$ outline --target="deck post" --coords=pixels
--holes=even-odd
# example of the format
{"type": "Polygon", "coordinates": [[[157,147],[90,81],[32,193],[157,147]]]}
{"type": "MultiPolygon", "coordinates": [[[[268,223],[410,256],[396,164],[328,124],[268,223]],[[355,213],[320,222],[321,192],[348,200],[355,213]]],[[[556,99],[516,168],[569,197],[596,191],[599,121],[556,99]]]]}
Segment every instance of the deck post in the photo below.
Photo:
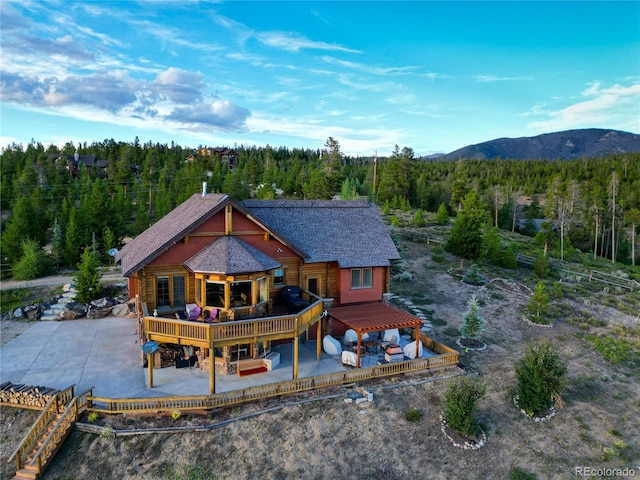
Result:
{"type": "Polygon", "coordinates": [[[295,379],[294,380],[298,378],[298,359],[299,347],[298,349],[299,339],[297,332],[294,337],[293,348],[293,374],[292,379],[295,379]]]}
{"type": "Polygon", "coordinates": [[[154,353],[149,353],[148,355],[147,353],[148,373],[148,388],[153,388],[153,361],[154,361],[153,357],[154,353]]]}
{"type": "Polygon", "coordinates": [[[358,330],[357,335],[357,363],[356,368],[360,368],[361,345],[361,332],[362,331],[358,330]]]}
{"type": "Polygon", "coordinates": [[[420,326],[418,323],[416,326],[416,347],[415,358],[419,358],[419,349],[420,345],[419,345],[421,341],[420,336],[420,326]]]}
{"type": "Polygon", "coordinates": [[[209,352],[209,360],[210,358],[209,367],[209,391],[210,395],[215,394],[215,358],[214,349],[210,347],[209,352]]]}
{"type": "Polygon", "coordinates": [[[317,323],[317,335],[316,344],[317,356],[317,360],[320,360],[321,356],[321,331],[322,317],[317,323]]]}

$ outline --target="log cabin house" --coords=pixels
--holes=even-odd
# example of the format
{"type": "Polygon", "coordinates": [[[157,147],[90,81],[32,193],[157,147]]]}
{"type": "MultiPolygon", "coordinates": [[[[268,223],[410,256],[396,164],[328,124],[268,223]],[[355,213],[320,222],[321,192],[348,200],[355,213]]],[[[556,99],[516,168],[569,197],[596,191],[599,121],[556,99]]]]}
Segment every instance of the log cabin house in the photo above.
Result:
{"type": "MultiPolygon", "coordinates": [[[[200,362],[208,362],[211,394],[215,389],[214,374],[239,374],[243,364],[268,356],[273,342],[292,342],[294,349],[293,379],[297,377],[297,346],[299,340],[316,340],[318,359],[321,351],[321,337],[328,333],[341,334],[350,321],[326,314],[343,306],[376,304],[381,308],[392,308],[382,303],[384,294],[389,292],[391,262],[400,256],[375,205],[362,201],[248,200],[240,203],[224,194],[203,194],[195,194],[122,248],[115,257],[128,281],[129,296],[138,297],[151,315],[144,317],[144,340],[193,346],[200,349],[200,362]],[[282,303],[280,293],[287,285],[302,289],[302,301],[297,309],[282,303]],[[195,306],[196,316],[189,321],[182,318],[189,306],[195,306]]],[[[392,316],[403,313],[399,326],[418,328],[421,321],[393,308],[392,316]]],[[[355,325],[359,335],[376,328],[390,328],[399,325],[379,320],[375,326],[367,324],[355,325]]],[[[149,379],[152,384],[152,365],[149,361],[149,379]]]]}

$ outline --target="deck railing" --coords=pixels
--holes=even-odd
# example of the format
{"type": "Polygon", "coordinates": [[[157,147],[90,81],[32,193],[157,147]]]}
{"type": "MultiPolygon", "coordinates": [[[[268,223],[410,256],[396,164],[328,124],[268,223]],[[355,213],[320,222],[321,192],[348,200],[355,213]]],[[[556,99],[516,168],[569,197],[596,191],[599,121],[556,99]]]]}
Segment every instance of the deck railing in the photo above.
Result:
{"type": "Polygon", "coordinates": [[[318,320],[323,310],[323,300],[317,300],[297,314],[209,324],[205,323],[174,319],[148,316],[144,317],[145,332],[148,339],[161,341],[169,343],[205,345],[238,343],[244,340],[248,342],[259,337],[267,338],[278,335],[292,337],[302,332],[318,320]]]}
{"type": "Polygon", "coordinates": [[[378,378],[457,365],[458,361],[458,352],[423,336],[423,341],[429,339],[433,348],[426,347],[439,354],[431,357],[423,357],[412,360],[349,370],[257,386],[205,396],[192,396],[157,398],[117,399],[101,397],[92,397],[88,400],[93,404],[88,410],[107,414],[138,413],[151,413],[181,411],[206,410],[236,405],[241,403],[308,391],[320,388],[330,387],[378,378]]]}

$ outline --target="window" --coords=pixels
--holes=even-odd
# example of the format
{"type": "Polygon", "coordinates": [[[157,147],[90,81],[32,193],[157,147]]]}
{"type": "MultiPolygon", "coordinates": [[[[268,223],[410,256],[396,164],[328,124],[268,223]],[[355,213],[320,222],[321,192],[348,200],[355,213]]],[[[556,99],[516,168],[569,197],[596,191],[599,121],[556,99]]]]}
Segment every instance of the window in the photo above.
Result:
{"type": "Polygon", "coordinates": [[[282,285],[286,283],[285,282],[284,269],[276,269],[273,274],[274,280],[274,284],[278,285],[282,285]]]}
{"type": "Polygon", "coordinates": [[[232,306],[246,306],[251,304],[252,300],[251,292],[252,282],[250,281],[238,281],[236,282],[231,282],[230,285],[231,300],[232,306]]]}
{"type": "Polygon", "coordinates": [[[364,288],[370,288],[372,285],[372,268],[364,268],[360,269],[351,269],[351,289],[364,288]]]}
{"type": "Polygon", "coordinates": [[[257,302],[260,303],[264,302],[268,300],[268,283],[266,277],[262,277],[257,279],[256,283],[257,293],[257,302]]]}
{"type": "Polygon", "coordinates": [[[196,278],[195,294],[197,303],[202,304],[202,279],[200,278],[196,278]]]}
{"type": "Polygon", "coordinates": [[[220,307],[225,308],[224,301],[224,283],[207,281],[206,284],[206,306],[220,307]]]}
{"type": "Polygon", "coordinates": [[[157,307],[163,307],[170,306],[169,280],[169,277],[165,276],[157,277],[157,307]]]}
{"type": "Polygon", "coordinates": [[[173,276],[173,307],[184,307],[186,303],[185,300],[185,276],[173,276]]]}

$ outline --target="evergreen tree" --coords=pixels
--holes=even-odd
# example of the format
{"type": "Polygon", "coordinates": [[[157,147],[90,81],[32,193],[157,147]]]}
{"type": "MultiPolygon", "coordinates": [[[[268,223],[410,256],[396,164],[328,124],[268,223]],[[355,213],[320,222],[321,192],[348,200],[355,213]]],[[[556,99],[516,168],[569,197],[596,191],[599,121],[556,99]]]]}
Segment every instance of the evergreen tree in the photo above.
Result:
{"type": "Polygon", "coordinates": [[[446,206],[442,203],[441,203],[436,213],[435,220],[438,225],[448,225],[450,220],[448,212],[446,206]]]}
{"type": "Polygon", "coordinates": [[[473,339],[478,339],[484,329],[487,321],[479,315],[479,303],[474,293],[467,303],[468,309],[463,318],[465,323],[461,329],[461,334],[462,338],[473,339]]]}
{"type": "Polygon", "coordinates": [[[90,247],[85,247],[84,251],[81,257],[81,261],[78,265],[78,270],[74,274],[74,281],[77,292],[76,295],[76,300],[83,303],[87,303],[101,296],[103,287],[100,281],[101,272],[99,260],[90,247]]]}
{"type": "Polygon", "coordinates": [[[535,287],[530,301],[527,308],[531,316],[531,320],[535,323],[545,324],[550,322],[544,318],[549,305],[549,296],[545,284],[542,282],[538,282],[535,287]]]}
{"type": "Polygon", "coordinates": [[[462,207],[457,216],[444,249],[461,258],[462,262],[466,259],[471,260],[475,260],[480,257],[482,250],[482,227],[487,217],[485,208],[483,202],[479,199],[475,190],[471,190],[465,197],[462,203],[462,207]]]}
{"type": "Polygon", "coordinates": [[[12,211],[11,217],[7,222],[7,226],[3,232],[1,241],[3,262],[6,257],[9,264],[15,265],[23,254],[22,242],[27,239],[31,239],[36,241],[41,246],[44,242],[44,231],[36,220],[36,212],[32,205],[30,197],[26,196],[18,199],[12,211]]]}
{"type": "Polygon", "coordinates": [[[515,250],[513,244],[509,244],[506,249],[503,257],[503,261],[502,265],[504,268],[513,269],[517,268],[517,258],[515,250]]]}
{"type": "Polygon", "coordinates": [[[486,260],[495,265],[501,265],[503,255],[501,239],[500,238],[497,227],[491,227],[486,230],[485,234],[484,239],[486,246],[486,260]]]}
{"type": "Polygon", "coordinates": [[[547,257],[543,255],[538,255],[534,263],[534,270],[539,278],[547,278],[549,275],[549,267],[547,257]]]}
{"type": "Polygon", "coordinates": [[[451,192],[450,207],[455,210],[460,211],[463,205],[463,200],[470,190],[466,166],[462,160],[459,160],[456,167],[453,180],[451,184],[451,192]]]}
{"type": "Polygon", "coordinates": [[[487,388],[475,378],[466,377],[462,377],[450,383],[444,398],[444,410],[443,417],[450,429],[472,436],[477,434],[480,428],[478,423],[474,416],[474,412],[478,401],[483,397],[487,388]]]}
{"type": "Polygon", "coordinates": [[[558,352],[558,347],[547,338],[526,345],[524,356],[516,363],[517,390],[519,407],[531,416],[542,413],[553,406],[554,398],[560,395],[565,384],[566,367],[558,352]]]}
{"type": "Polygon", "coordinates": [[[418,209],[415,214],[412,221],[414,225],[418,227],[422,227],[426,225],[426,221],[425,221],[423,213],[421,209],[418,209]]]}
{"type": "Polygon", "coordinates": [[[314,170],[310,172],[308,181],[304,183],[303,187],[302,187],[304,195],[306,199],[330,199],[330,193],[329,186],[325,174],[319,170],[314,170]]]}
{"type": "Polygon", "coordinates": [[[61,226],[58,222],[57,216],[54,221],[52,241],[52,257],[55,263],[56,268],[59,268],[59,263],[64,257],[64,238],[61,226]]]}
{"type": "Polygon", "coordinates": [[[51,270],[51,263],[44,251],[38,243],[31,239],[25,239],[22,243],[23,252],[22,256],[13,269],[13,278],[16,280],[31,280],[49,274],[51,270]]]}

